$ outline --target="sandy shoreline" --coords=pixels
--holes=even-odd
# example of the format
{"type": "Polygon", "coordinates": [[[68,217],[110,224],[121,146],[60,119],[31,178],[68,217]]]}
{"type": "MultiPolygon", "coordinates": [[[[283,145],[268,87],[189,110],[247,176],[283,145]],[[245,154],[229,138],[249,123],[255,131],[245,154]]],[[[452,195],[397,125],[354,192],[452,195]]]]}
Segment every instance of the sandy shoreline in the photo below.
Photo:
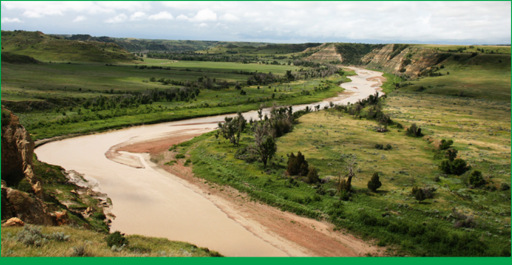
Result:
{"type": "MultiPolygon", "coordinates": [[[[249,201],[247,197],[230,188],[213,186],[193,177],[186,167],[179,165],[160,168],[150,161],[149,154],[166,156],[171,145],[215,129],[218,121],[222,121],[226,115],[200,118],[181,121],[135,127],[104,133],[71,138],[46,144],[35,149],[39,159],[47,163],[60,165],[67,170],[74,170],[83,174],[86,179],[99,183],[99,190],[112,198],[113,206],[112,212],[117,216],[112,225],[112,231],[118,230],[128,234],[140,234],[149,236],[164,237],[174,240],[185,241],[215,250],[227,256],[359,256],[368,254],[379,255],[379,249],[350,235],[332,231],[332,225],[286,213],[268,206],[249,201]]],[[[359,69],[355,69],[359,76],[351,76],[352,82],[342,84],[349,96],[343,95],[308,106],[318,105],[327,106],[332,101],[338,104],[352,103],[374,93],[378,87],[382,73],[359,69]]],[[[257,117],[256,110],[243,114],[248,119],[257,117]]],[[[306,105],[294,106],[294,110],[304,109],[306,105]]]]}

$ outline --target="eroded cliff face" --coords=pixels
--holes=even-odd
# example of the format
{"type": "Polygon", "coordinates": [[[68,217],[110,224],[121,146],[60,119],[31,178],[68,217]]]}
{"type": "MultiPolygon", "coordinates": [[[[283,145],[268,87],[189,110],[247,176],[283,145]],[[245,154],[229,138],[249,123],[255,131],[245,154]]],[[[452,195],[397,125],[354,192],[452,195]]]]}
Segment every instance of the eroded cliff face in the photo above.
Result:
{"type": "Polygon", "coordinates": [[[406,77],[415,78],[428,73],[438,64],[446,58],[445,54],[439,53],[432,49],[418,45],[398,44],[377,45],[363,44],[343,44],[326,43],[320,46],[306,49],[303,53],[310,54],[305,59],[312,62],[327,63],[340,62],[347,65],[354,64],[391,73],[397,75],[406,77]]]}
{"type": "Polygon", "coordinates": [[[310,55],[305,59],[309,61],[322,62],[342,62],[343,60],[342,56],[338,52],[337,54],[336,48],[334,44],[325,43],[321,45],[322,46],[307,49],[303,52],[314,52],[310,55]]]}
{"type": "Polygon", "coordinates": [[[17,217],[27,223],[42,225],[55,225],[57,220],[55,213],[50,213],[46,204],[39,198],[31,194],[11,188],[7,187],[2,183],[1,192],[1,199],[2,205],[1,213],[2,219],[5,219],[13,217],[17,217]]]}
{"type": "Polygon", "coordinates": [[[437,64],[443,60],[443,55],[438,53],[431,49],[413,45],[395,44],[388,44],[381,48],[375,49],[363,57],[362,61],[367,67],[386,71],[398,75],[415,78],[429,72],[437,64]]]}
{"type": "Polygon", "coordinates": [[[41,183],[34,175],[32,158],[34,150],[34,143],[29,134],[19,122],[18,117],[2,106],[1,147],[1,163],[2,171],[1,176],[2,180],[1,193],[1,213],[2,219],[13,217],[17,217],[29,223],[45,225],[49,225],[54,224],[54,219],[48,210],[43,200],[43,192],[41,183]],[[24,181],[29,183],[31,187],[31,192],[29,193],[15,189],[19,182],[24,181]]]}
{"type": "Polygon", "coordinates": [[[2,105],[2,124],[1,128],[2,160],[1,201],[1,213],[2,225],[9,223],[7,219],[16,218],[15,224],[26,223],[41,225],[56,225],[73,224],[88,227],[94,225],[95,229],[108,229],[108,224],[113,215],[107,219],[105,215],[110,206],[109,200],[106,195],[94,191],[78,173],[66,172],[61,169],[37,161],[33,164],[34,144],[29,134],[19,122],[19,118],[2,105]],[[75,215],[75,220],[70,219],[70,215],[75,215]],[[104,225],[97,222],[104,221],[104,225]],[[78,204],[85,207],[76,207],[78,204]],[[67,188],[61,188],[62,184],[67,188]]]}
{"type": "Polygon", "coordinates": [[[1,147],[1,165],[2,169],[1,178],[5,181],[7,186],[16,186],[21,180],[26,179],[32,187],[34,194],[40,198],[42,198],[42,191],[41,184],[34,174],[32,159],[34,151],[34,143],[31,138],[30,135],[20,123],[18,117],[2,106],[1,147]]]}
{"type": "Polygon", "coordinates": [[[43,200],[43,192],[41,183],[34,175],[32,159],[34,150],[34,143],[29,134],[19,122],[18,117],[2,106],[1,147],[2,184],[1,187],[1,216],[3,220],[10,217],[17,217],[29,223],[44,225],[51,225],[55,223],[55,218],[50,214],[46,205],[43,200]],[[21,181],[25,181],[29,183],[31,187],[30,193],[14,189],[21,181]]]}

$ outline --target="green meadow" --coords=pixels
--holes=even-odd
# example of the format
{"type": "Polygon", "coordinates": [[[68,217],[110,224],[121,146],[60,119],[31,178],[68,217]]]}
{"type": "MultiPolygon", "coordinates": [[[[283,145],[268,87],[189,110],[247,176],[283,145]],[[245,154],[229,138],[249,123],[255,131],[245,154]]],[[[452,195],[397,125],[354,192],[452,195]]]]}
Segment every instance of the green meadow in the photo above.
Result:
{"type": "Polygon", "coordinates": [[[442,75],[409,80],[386,74],[388,81],[383,87],[389,94],[382,101],[384,113],[388,114],[396,125],[390,125],[387,132],[376,132],[377,122],[332,109],[307,114],[301,117],[291,132],[277,139],[277,152],[270,167],[266,168],[259,162],[250,163],[236,158],[239,150],[254,143],[253,132],[248,128],[241,137],[240,147],[234,146],[214,133],[202,136],[181,145],[175,150],[191,160],[195,175],[210,181],[232,186],[261,201],[301,215],[328,220],[341,229],[347,229],[365,238],[375,239],[379,245],[387,246],[391,255],[436,256],[510,256],[510,58],[497,58],[492,55],[482,55],[471,58],[449,59],[439,71],[442,75]],[[310,166],[315,166],[323,182],[309,185],[301,179],[286,175],[288,155],[299,151],[304,155],[310,166]],[[443,139],[452,140],[460,158],[466,161],[471,169],[459,176],[443,172],[439,167],[445,156],[438,146],[443,139]],[[338,181],[346,176],[349,162],[355,160],[355,176],[352,182],[353,191],[348,201],[337,189],[338,181]],[[372,175],[378,172],[382,186],[374,193],[366,186],[372,175]],[[432,191],[431,197],[421,201],[416,199],[411,190],[416,187],[432,191]],[[477,188],[469,182],[473,171],[480,171],[486,184],[477,188]],[[404,131],[414,123],[422,129],[424,137],[408,137],[404,131]],[[376,147],[390,145],[388,150],[376,147]]]}
{"type": "Polygon", "coordinates": [[[326,78],[312,78],[281,81],[287,71],[295,73],[309,69],[295,66],[264,64],[248,64],[228,62],[190,62],[148,58],[144,62],[115,64],[85,63],[49,63],[29,64],[3,63],[2,72],[2,102],[19,116],[23,125],[27,127],[35,139],[40,139],[69,134],[77,134],[126,126],[151,123],[257,109],[261,106],[270,106],[274,104],[291,104],[308,103],[335,96],[342,89],[337,85],[346,79],[336,74],[326,78]],[[155,100],[149,103],[133,105],[123,107],[111,106],[98,109],[85,108],[83,102],[88,100],[93,102],[100,97],[111,98],[115,101],[126,94],[139,95],[152,91],[167,91],[171,89],[179,89],[189,82],[198,82],[198,80],[209,80],[215,84],[226,84],[224,88],[202,89],[196,97],[179,100],[163,101],[155,100]],[[257,73],[272,74],[276,81],[263,85],[247,85],[248,78],[257,73]]]}

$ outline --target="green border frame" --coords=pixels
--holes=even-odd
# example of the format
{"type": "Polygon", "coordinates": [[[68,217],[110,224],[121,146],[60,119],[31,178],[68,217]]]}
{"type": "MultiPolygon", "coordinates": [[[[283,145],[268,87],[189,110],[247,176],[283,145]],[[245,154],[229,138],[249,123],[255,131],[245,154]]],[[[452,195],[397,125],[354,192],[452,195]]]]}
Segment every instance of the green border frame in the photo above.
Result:
{"type": "MultiPolygon", "coordinates": [[[[69,258],[33,257],[0,257],[0,264],[5,265],[19,265],[30,264],[53,265],[56,263],[62,263],[76,265],[89,264],[93,263],[100,264],[111,264],[116,261],[124,264],[122,265],[159,264],[167,264],[171,263],[178,264],[242,264],[246,265],[266,263],[284,265],[288,264],[299,265],[309,265],[316,264],[335,265],[347,264],[368,265],[377,263],[380,265],[397,265],[408,264],[421,265],[425,264],[448,265],[452,265],[459,263],[466,265],[480,265],[483,263],[489,263],[493,265],[512,264],[512,257],[486,257],[482,258],[462,257],[430,257],[426,258],[418,257],[289,257],[282,257],[278,258],[268,257],[259,258],[253,257],[244,257],[200,258],[195,257],[191,258],[178,257],[174,258],[161,258],[147,257],[143,258],[107,257],[69,258]]],[[[283,0],[286,1],[309,1],[307,0],[283,0]]],[[[243,0],[246,1],[262,1],[260,0],[243,0]]],[[[502,1],[511,2],[506,0],[494,0],[497,1],[502,1]]],[[[372,1],[370,0],[355,0],[358,1],[372,1]]],[[[431,2],[438,1],[446,1],[444,0],[434,0],[431,2]]],[[[185,0],[188,1],[201,1],[199,0],[185,0]]],[[[431,1],[429,0],[415,0],[418,1],[431,1]]],[[[236,0],[223,0],[226,1],[238,1],[236,0]]],[[[394,0],[397,1],[409,1],[407,0],[394,0]]],[[[465,2],[477,2],[473,0],[465,2]]],[[[0,66],[0,77],[1,75],[1,64],[0,66]]],[[[329,1],[338,1],[336,0],[326,0],[329,1]]],[[[127,0],[130,1],[138,1],[136,0],[127,0]]]]}

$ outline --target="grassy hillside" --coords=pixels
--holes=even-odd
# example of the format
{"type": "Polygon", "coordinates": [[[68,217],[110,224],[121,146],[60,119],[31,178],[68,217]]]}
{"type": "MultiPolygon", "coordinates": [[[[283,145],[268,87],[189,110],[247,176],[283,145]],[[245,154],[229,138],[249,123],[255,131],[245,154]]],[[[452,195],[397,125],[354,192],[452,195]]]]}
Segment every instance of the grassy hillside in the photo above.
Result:
{"type": "Polygon", "coordinates": [[[387,75],[389,81],[385,86],[389,93],[383,102],[384,112],[390,115],[391,119],[407,128],[414,123],[420,127],[425,136],[419,138],[406,136],[405,129],[395,125],[388,127],[389,132],[376,132],[377,122],[359,118],[334,109],[304,115],[291,132],[277,139],[277,152],[271,167],[265,169],[261,162],[248,162],[241,159],[242,150],[254,142],[253,132],[249,129],[242,135],[240,147],[234,146],[213,133],[199,137],[178,147],[175,152],[186,155],[184,159],[190,159],[195,174],[210,181],[234,187],[249,194],[254,198],[289,211],[315,218],[324,218],[343,228],[348,229],[364,237],[376,238],[379,245],[387,245],[399,255],[430,256],[510,256],[510,170],[510,62],[485,53],[471,58],[455,57],[447,60],[439,71],[444,75],[427,77],[412,81],[403,81],[399,78],[387,75]],[[302,152],[310,165],[316,168],[323,183],[307,184],[304,177],[291,177],[286,174],[288,154],[302,152]],[[454,141],[453,147],[458,151],[457,157],[467,162],[471,169],[461,175],[447,174],[440,167],[447,151],[438,150],[442,139],[454,141]],[[349,161],[355,161],[355,176],[352,182],[353,191],[348,200],[345,194],[337,191],[339,177],[346,177],[349,161]],[[366,185],[376,171],[379,175],[382,186],[374,193],[366,185]],[[429,198],[419,202],[412,193],[415,186],[430,193],[429,198]],[[480,171],[485,185],[472,183],[472,173],[480,171]]]}
{"type": "Polygon", "coordinates": [[[153,238],[135,235],[130,235],[125,237],[128,243],[124,247],[120,246],[109,247],[106,240],[108,236],[105,234],[77,228],[69,226],[51,227],[28,226],[23,228],[19,227],[2,227],[1,232],[2,245],[1,254],[2,258],[9,257],[217,257],[221,255],[216,252],[211,251],[206,248],[201,248],[187,243],[167,240],[162,238],[153,238]]]}
{"type": "MultiPolygon", "coordinates": [[[[53,42],[74,43],[79,42],[75,40],[59,39],[35,32],[4,32],[6,39],[3,56],[8,59],[2,61],[2,103],[19,115],[22,123],[31,132],[34,139],[39,139],[68,134],[78,134],[139,124],[144,124],[256,109],[263,105],[307,103],[334,96],[342,89],[337,85],[341,80],[336,67],[330,66],[301,67],[280,63],[274,64],[198,61],[183,61],[147,58],[142,62],[99,63],[95,62],[73,62],[49,63],[30,58],[39,58],[39,50],[31,48],[43,45],[54,45],[53,42]],[[13,43],[22,43],[22,40],[26,41],[15,50],[13,43]],[[30,57],[19,53],[28,53],[30,57]]],[[[79,50],[74,45],[67,47],[79,54],[79,50]]],[[[306,45],[291,45],[303,49],[306,45]]],[[[275,48],[263,46],[275,52],[275,48]]],[[[88,41],[82,43],[95,43],[88,41]]]]}
{"type": "Polygon", "coordinates": [[[2,31],[2,52],[8,52],[16,54],[29,56],[41,61],[48,62],[113,62],[130,61],[135,59],[135,57],[116,44],[110,43],[91,41],[77,41],[60,38],[54,36],[46,35],[40,32],[14,31],[2,31]]]}

